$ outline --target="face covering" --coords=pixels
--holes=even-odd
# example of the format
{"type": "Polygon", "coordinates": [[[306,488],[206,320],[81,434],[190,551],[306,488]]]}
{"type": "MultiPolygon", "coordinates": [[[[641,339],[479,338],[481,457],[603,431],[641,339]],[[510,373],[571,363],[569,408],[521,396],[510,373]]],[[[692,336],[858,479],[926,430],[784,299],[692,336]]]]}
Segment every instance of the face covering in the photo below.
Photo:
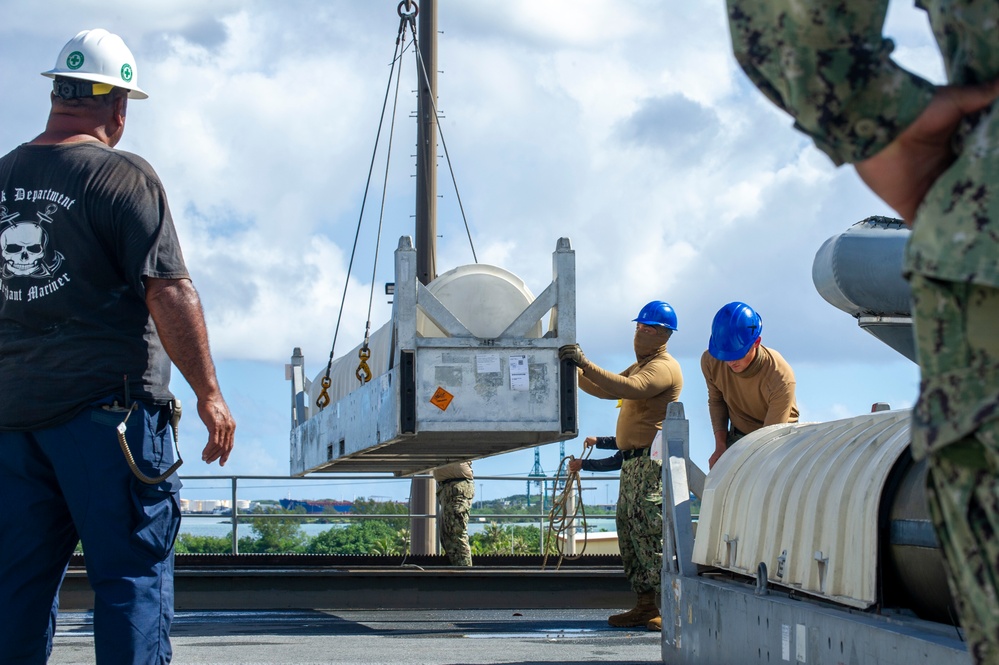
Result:
{"type": "Polygon", "coordinates": [[[656,332],[652,333],[636,330],[634,340],[634,347],[637,358],[642,359],[651,355],[658,351],[667,342],[667,333],[666,329],[657,327],[656,332]]]}

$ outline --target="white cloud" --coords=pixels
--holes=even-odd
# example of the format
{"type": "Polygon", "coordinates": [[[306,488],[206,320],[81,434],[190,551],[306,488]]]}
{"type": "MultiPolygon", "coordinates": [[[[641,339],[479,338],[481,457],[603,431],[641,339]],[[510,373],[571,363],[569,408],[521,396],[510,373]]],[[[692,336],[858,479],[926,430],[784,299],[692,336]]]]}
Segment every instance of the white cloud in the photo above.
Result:
{"type": "MultiPolygon", "coordinates": [[[[442,127],[480,260],[514,271],[538,294],[549,282],[556,239],[569,236],[577,253],[579,334],[590,357],[627,364],[633,318],[644,302],[665,297],[677,308],[681,329],[670,345],[688,360],[685,400],[704,401],[697,363],[714,311],[730,299],[747,299],[765,314],[768,340],[794,363],[835,364],[854,360],[890,366],[897,357],[817,296],[811,283],[811,260],[822,241],[870,214],[888,213],[848,169],[837,169],[744,79],[730,54],[723,3],[666,3],[650,0],[476,3],[442,0],[439,7],[442,127]]],[[[304,347],[311,375],[329,355],[398,27],[396,3],[302,0],[293,11],[265,1],[177,2],[149,7],[122,2],[23,3],[1,0],[5,54],[0,83],[20,93],[6,111],[0,137],[8,147],[33,137],[43,127],[47,82],[37,75],[78,29],[100,25],[122,33],[134,50],[149,100],[132,102],[123,147],[147,158],[164,180],[192,274],[205,302],[214,350],[223,359],[283,364],[294,346],[304,347]]],[[[381,284],[392,279],[392,253],[401,234],[412,234],[415,70],[411,53],[405,57],[378,272],[371,274],[388,128],[383,129],[337,348],[348,350],[363,336],[370,286],[375,281],[374,328],[389,317],[381,284]]],[[[472,259],[444,160],[439,171],[439,273],[472,259]]],[[[935,72],[924,20],[893,2],[891,16],[899,60],[935,72]]],[[[814,409],[832,417],[843,409],[821,406],[814,409]]]]}

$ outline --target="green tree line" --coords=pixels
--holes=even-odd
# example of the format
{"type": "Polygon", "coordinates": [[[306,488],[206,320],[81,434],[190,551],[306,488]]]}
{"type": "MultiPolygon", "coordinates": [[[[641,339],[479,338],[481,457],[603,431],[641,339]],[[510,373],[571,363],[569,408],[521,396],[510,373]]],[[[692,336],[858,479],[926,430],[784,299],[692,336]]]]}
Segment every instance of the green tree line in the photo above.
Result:
{"type": "MultiPolygon", "coordinates": [[[[258,518],[248,517],[244,520],[250,525],[252,535],[239,538],[238,545],[240,553],[293,553],[361,555],[403,555],[409,550],[408,516],[398,518],[354,520],[342,526],[333,527],[313,537],[305,534],[298,519],[276,517],[258,518]]],[[[513,554],[517,556],[540,553],[540,528],[535,526],[511,525],[504,526],[492,521],[481,533],[470,535],[470,547],[474,555],[513,554]]],[[[231,538],[226,536],[209,536],[181,533],[177,540],[175,552],[185,554],[216,553],[231,553],[231,538]]],[[[265,515],[287,514],[287,510],[267,509],[265,515]]],[[[373,505],[365,509],[370,513],[377,513],[373,505]]]]}

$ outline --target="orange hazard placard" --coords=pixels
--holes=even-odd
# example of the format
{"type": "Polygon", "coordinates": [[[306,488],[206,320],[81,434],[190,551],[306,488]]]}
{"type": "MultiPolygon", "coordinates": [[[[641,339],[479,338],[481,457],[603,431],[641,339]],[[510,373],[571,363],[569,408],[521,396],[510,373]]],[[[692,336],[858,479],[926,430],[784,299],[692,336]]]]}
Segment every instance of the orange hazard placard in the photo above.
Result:
{"type": "Polygon", "coordinates": [[[441,387],[438,387],[429,401],[443,411],[447,409],[454,397],[453,395],[441,387]]]}

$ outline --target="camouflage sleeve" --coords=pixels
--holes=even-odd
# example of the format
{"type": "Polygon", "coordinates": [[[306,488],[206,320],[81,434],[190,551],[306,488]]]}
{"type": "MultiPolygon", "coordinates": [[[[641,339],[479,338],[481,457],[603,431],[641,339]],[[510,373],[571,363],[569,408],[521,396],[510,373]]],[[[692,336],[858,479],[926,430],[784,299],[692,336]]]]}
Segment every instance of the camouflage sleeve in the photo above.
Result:
{"type": "Polygon", "coordinates": [[[878,153],[919,115],[932,98],[935,86],[895,64],[889,57],[895,45],[881,34],[889,0],[727,0],[730,30],[736,59],[749,78],[770,100],[795,118],[795,127],[809,136],[838,165],[860,161],[878,153]]]}

